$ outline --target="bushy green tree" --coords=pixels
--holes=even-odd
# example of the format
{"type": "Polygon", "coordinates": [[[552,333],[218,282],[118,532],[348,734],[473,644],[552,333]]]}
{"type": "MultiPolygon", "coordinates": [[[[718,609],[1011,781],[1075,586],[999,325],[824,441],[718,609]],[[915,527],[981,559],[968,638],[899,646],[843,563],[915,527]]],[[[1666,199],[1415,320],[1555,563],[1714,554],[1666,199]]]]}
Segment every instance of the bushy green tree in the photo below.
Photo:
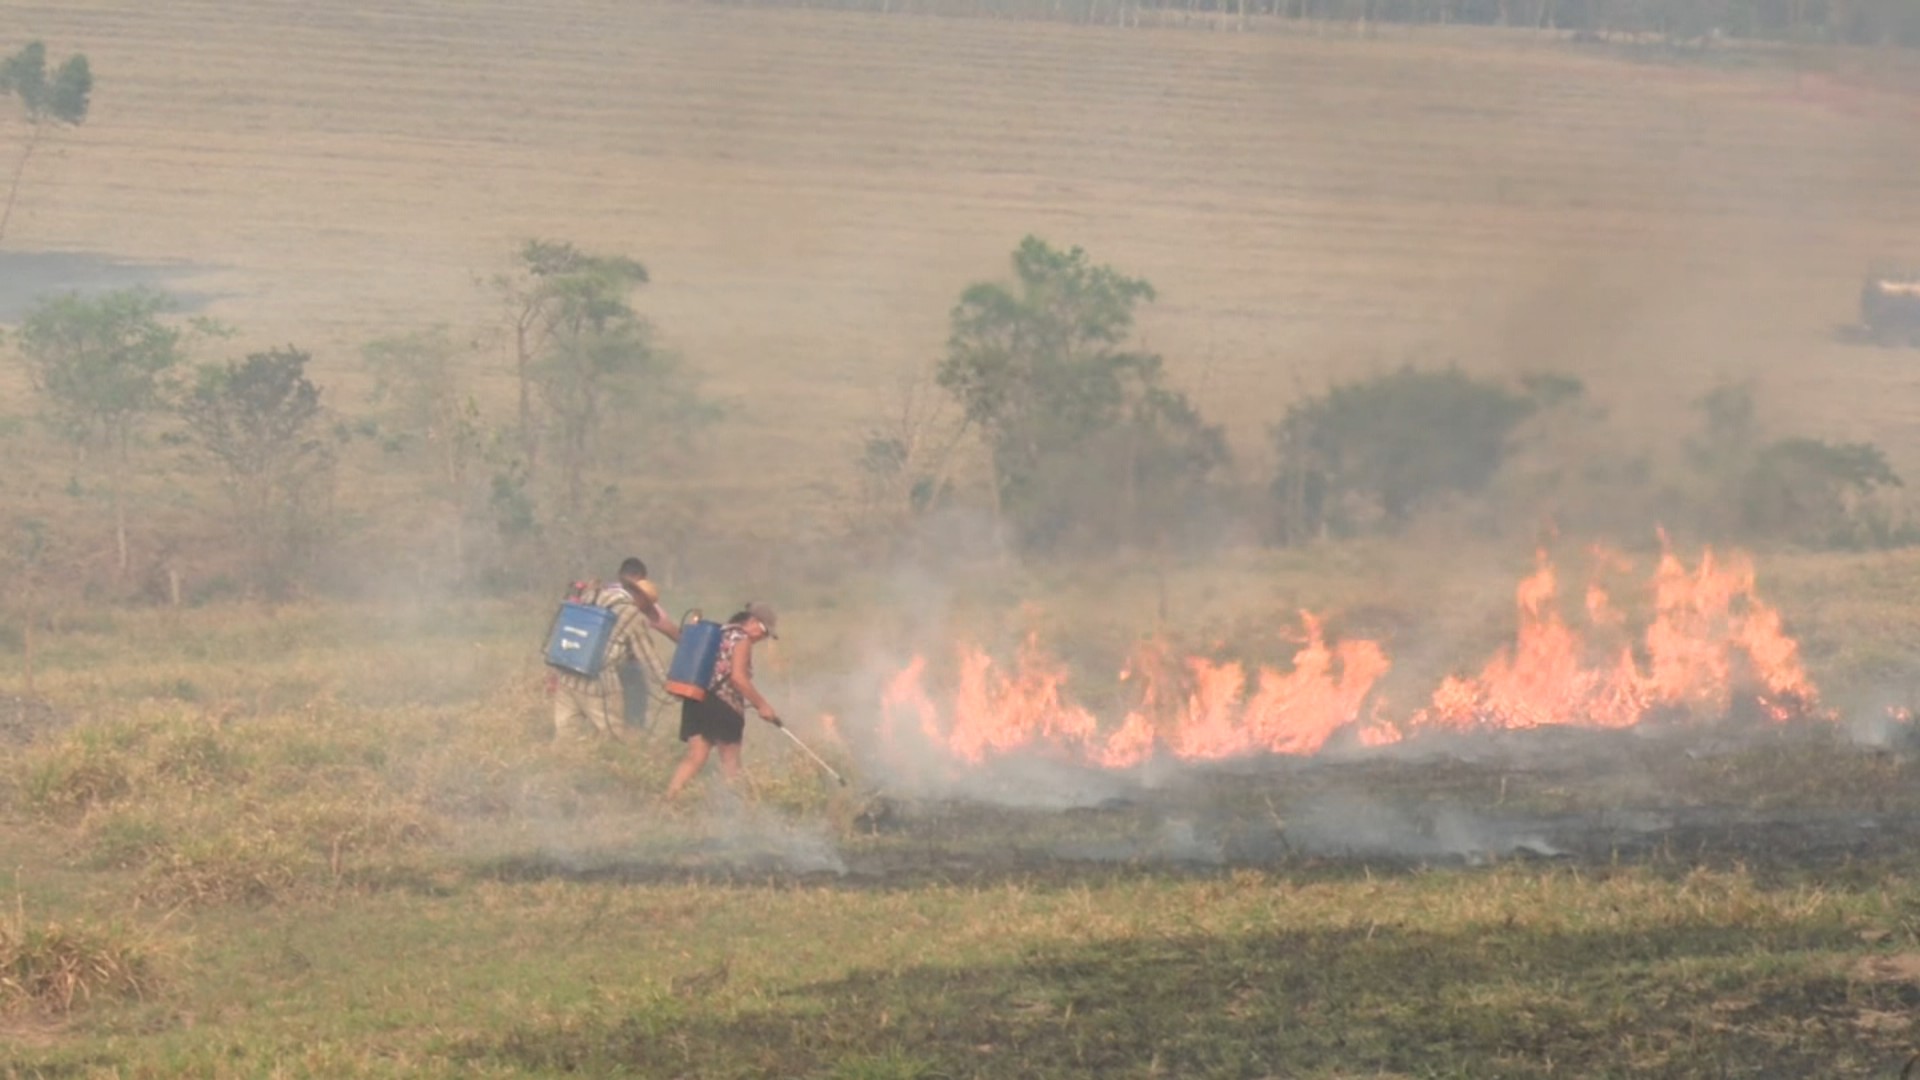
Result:
{"type": "Polygon", "coordinates": [[[164,407],[164,378],[183,358],[182,331],[161,318],[173,306],[166,296],[146,289],[130,289],[95,295],[68,294],[43,301],[26,314],[16,334],[16,346],[51,424],[85,452],[95,450],[109,486],[117,571],[124,576],[130,562],[125,487],[131,464],[130,448],[145,423],[164,407]]]}
{"type": "Polygon", "coordinates": [[[306,375],[309,353],[290,347],[253,353],[240,360],[202,366],[178,408],[194,444],[217,464],[230,501],[234,533],[242,539],[254,584],[276,595],[290,585],[293,566],[315,537],[318,504],[333,463],[333,446],[324,421],[320,390],[306,375]]]}
{"type": "Polygon", "coordinates": [[[1128,346],[1138,304],[1155,298],[1151,284],[1094,262],[1082,248],[1059,249],[1028,235],[1012,253],[1012,281],[979,282],[967,288],[952,313],[947,353],[937,370],[938,383],[961,404],[967,420],[985,435],[992,464],[995,505],[1027,546],[1039,547],[1065,541],[1147,541],[1173,521],[1167,504],[1201,491],[1212,472],[1226,462],[1226,443],[1218,427],[1207,425],[1184,395],[1165,387],[1162,358],[1128,346]]]}
{"type": "MultiPolygon", "coordinates": [[[[1281,466],[1274,488],[1283,537],[1298,541],[1325,531],[1348,533],[1374,528],[1395,530],[1427,503],[1446,494],[1479,492],[1506,461],[1513,432],[1540,404],[1533,395],[1469,376],[1457,369],[1422,370],[1407,366],[1392,372],[1335,386],[1326,393],[1294,404],[1273,431],[1281,466]]],[[[1542,394],[1557,394],[1565,388],[1558,382],[1541,384],[1542,394]]]]}
{"type": "Polygon", "coordinates": [[[28,137],[10,183],[4,209],[0,211],[0,238],[4,238],[28,161],[50,127],[76,126],[83,122],[88,112],[93,84],[90,66],[85,56],[77,54],[69,58],[56,70],[49,74],[44,43],[34,40],[0,63],[0,91],[13,96],[19,103],[29,124],[28,137]]]}

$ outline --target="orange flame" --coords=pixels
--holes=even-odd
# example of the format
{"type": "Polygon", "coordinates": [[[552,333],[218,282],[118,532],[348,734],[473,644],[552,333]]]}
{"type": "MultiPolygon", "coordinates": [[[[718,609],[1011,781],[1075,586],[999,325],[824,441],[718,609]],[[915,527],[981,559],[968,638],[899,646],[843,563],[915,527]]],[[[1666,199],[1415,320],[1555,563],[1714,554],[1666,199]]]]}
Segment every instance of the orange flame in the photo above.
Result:
{"type": "Polygon", "coordinates": [[[1739,554],[1723,562],[1707,551],[1692,572],[1668,549],[1654,573],[1652,617],[1637,644],[1626,637],[1627,617],[1597,580],[1599,571],[1630,568],[1622,556],[1596,549],[1596,578],[1584,589],[1584,616],[1595,640],[1568,624],[1560,612],[1558,578],[1544,551],[1514,592],[1519,624],[1515,640],[1472,676],[1450,675],[1434,690],[1426,706],[1397,723],[1381,718],[1382,702],[1368,700],[1391,666],[1383,647],[1365,639],[1328,644],[1319,618],[1302,612],[1303,635],[1287,671],[1261,667],[1251,678],[1242,663],[1195,656],[1173,664],[1161,642],[1145,643],[1119,677],[1133,686],[1135,704],[1110,728],[1068,694],[1069,670],[1030,634],[1006,671],[982,648],[961,648],[957,684],[945,709],[924,689],[925,659],[916,657],[888,684],[882,700],[883,743],[907,724],[956,763],[975,764],[1007,754],[1040,752],[1105,768],[1134,768],[1163,753],[1182,760],[1214,760],[1260,754],[1313,755],[1346,732],[1354,746],[1388,746],[1424,729],[1528,728],[1555,725],[1619,728],[1638,724],[1657,711],[1718,715],[1747,695],[1778,721],[1813,713],[1818,696],[1776,611],[1754,596],[1752,563],[1739,554]]]}
{"type": "MultiPolygon", "coordinates": [[[[1536,572],[1517,591],[1520,627],[1514,647],[1497,655],[1476,679],[1448,678],[1414,721],[1452,727],[1483,726],[1518,728],[1557,724],[1623,728],[1640,722],[1657,708],[1714,716],[1728,711],[1737,690],[1750,688],[1766,713],[1780,720],[1811,712],[1818,696],[1799,662],[1797,644],[1784,634],[1779,614],[1754,596],[1752,563],[1738,555],[1722,566],[1709,549],[1695,572],[1689,572],[1670,549],[1662,554],[1655,576],[1654,617],[1642,639],[1649,664],[1644,672],[1628,646],[1604,666],[1589,667],[1585,640],[1563,622],[1555,607],[1554,571],[1542,552],[1536,572]]],[[[1587,588],[1586,606],[1589,621],[1599,627],[1617,627],[1625,621],[1596,582],[1587,588]]]]}

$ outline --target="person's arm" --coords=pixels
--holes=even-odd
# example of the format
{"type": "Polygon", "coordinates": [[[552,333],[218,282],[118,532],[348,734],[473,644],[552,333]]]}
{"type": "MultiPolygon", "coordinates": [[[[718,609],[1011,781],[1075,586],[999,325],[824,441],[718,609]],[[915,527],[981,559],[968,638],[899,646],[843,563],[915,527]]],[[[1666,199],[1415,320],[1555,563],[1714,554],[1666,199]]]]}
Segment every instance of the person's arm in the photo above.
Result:
{"type": "Polygon", "coordinates": [[[662,606],[657,603],[652,603],[644,611],[646,622],[654,629],[677,643],[680,639],[680,626],[668,619],[662,606]]]}
{"type": "Polygon", "coordinates": [[[752,683],[746,672],[751,662],[752,639],[742,636],[735,645],[730,676],[730,682],[765,721],[780,726],[780,720],[770,704],[752,683]]]}

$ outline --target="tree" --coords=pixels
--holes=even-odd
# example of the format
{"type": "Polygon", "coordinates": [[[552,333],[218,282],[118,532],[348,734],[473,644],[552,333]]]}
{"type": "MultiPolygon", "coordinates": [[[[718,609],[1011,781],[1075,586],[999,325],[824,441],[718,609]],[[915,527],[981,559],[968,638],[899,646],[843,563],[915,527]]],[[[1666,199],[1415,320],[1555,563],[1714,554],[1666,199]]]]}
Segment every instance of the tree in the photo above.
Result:
{"type": "Polygon", "coordinates": [[[588,254],[567,243],[534,240],[522,248],[516,273],[497,280],[510,305],[523,461],[495,476],[496,507],[519,505],[516,491],[530,486],[551,509],[544,519],[560,526],[565,558],[586,558],[620,478],[662,464],[692,430],[718,414],[674,355],[655,346],[651,325],[633,308],[632,294],[649,279],[645,267],[631,257],[588,254]],[[610,446],[612,436],[641,434],[645,437],[610,446]]]}
{"type": "Polygon", "coordinates": [[[159,319],[172,305],[166,296],[142,288],[112,292],[90,297],[72,293],[44,301],[27,314],[17,334],[18,349],[54,426],[84,451],[89,448],[103,448],[113,516],[117,572],[124,576],[129,563],[124,481],[130,467],[129,447],[145,420],[162,408],[163,377],[182,359],[182,333],[159,319]]]}
{"type": "Polygon", "coordinates": [[[1093,263],[1082,249],[1059,250],[1029,235],[1012,254],[1013,282],[979,282],[967,288],[951,314],[951,333],[936,379],[962,406],[967,420],[983,432],[992,459],[995,513],[1020,528],[1022,542],[1039,546],[1090,532],[1113,541],[1140,539],[1160,522],[1142,519],[1142,495],[1149,486],[1173,484],[1195,491],[1225,459],[1225,437],[1203,423],[1184,395],[1165,388],[1161,357],[1126,348],[1137,304],[1155,298],[1150,283],[1093,263]]]}
{"type": "Polygon", "coordinates": [[[518,425],[526,468],[531,472],[538,469],[543,431],[534,403],[542,381],[541,370],[557,351],[579,348],[583,332],[639,322],[629,302],[632,291],[650,280],[643,264],[623,256],[596,256],[580,251],[572,243],[532,239],[523,245],[514,271],[495,278],[495,285],[506,303],[514,347],[514,371],[518,394],[518,425]]]}
{"type": "MultiPolygon", "coordinates": [[[[1469,377],[1456,369],[1421,371],[1408,366],[1384,375],[1335,386],[1324,395],[1294,404],[1273,432],[1282,466],[1274,487],[1284,536],[1299,540],[1327,528],[1356,532],[1373,524],[1389,529],[1400,527],[1424,504],[1442,494],[1482,490],[1505,460],[1513,431],[1539,404],[1532,396],[1469,377]]],[[[1558,380],[1540,384],[1542,394],[1559,395],[1568,389],[1558,380]]]]}
{"type": "Polygon", "coordinates": [[[311,535],[313,500],[334,459],[322,426],[323,414],[319,388],[306,377],[307,353],[290,347],[250,354],[242,360],[199,367],[195,383],[178,406],[193,441],[219,464],[255,584],[275,593],[285,588],[293,561],[311,535]]]}
{"type": "Polygon", "coordinates": [[[19,100],[29,125],[28,138],[12,178],[4,208],[0,213],[0,239],[4,238],[27,163],[50,126],[76,126],[83,122],[88,112],[92,83],[90,67],[85,56],[77,54],[69,58],[49,77],[44,43],[34,40],[0,63],[0,90],[19,100]]]}
{"type": "Polygon", "coordinates": [[[487,439],[478,405],[458,364],[462,351],[443,326],[369,342],[362,350],[363,361],[375,380],[370,402],[377,408],[383,446],[391,453],[422,458],[428,475],[429,498],[445,507],[452,520],[452,556],[456,578],[464,578],[467,571],[466,527],[477,496],[475,474],[487,439]]]}

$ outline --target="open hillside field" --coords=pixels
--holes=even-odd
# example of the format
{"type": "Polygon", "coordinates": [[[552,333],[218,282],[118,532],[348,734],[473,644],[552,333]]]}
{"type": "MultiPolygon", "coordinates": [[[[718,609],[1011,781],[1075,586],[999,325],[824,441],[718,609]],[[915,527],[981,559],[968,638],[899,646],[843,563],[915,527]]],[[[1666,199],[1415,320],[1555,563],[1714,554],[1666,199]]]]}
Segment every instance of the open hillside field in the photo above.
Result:
{"type": "Polygon", "coordinates": [[[1876,443],[1910,485],[1920,476],[1920,351],[1862,344],[1851,328],[1869,263],[1920,258],[1920,63],[1896,53],[1715,47],[1685,56],[1520,32],[1260,23],[1246,33],[607,0],[0,0],[7,38],[89,56],[97,82],[86,124],[50,134],[29,164],[0,251],[0,324],[38,287],[85,279],[91,257],[164,281],[238,336],[194,345],[205,360],[289,344],[309,349],[334,416],[301,431],[342,435],[315,536],[338,547],[282,593],[224,578],[254,553],[243,470],[213,470],[172,416],[138,432],[117,576],[102,470],[54,442],[8,346],[0,385],[0,933],[0,1078],[569,1076],[839,1080],[1112,1077],[1455,1079],[1898,1077],[1920,1049],[1920,552],[1894,524],[1843,551],[1756,529],[1752,553],[1653,518],[1700,492],[1633,463],[1581,490],[1619,510],[1627,551],[1528,513],[1612,442],[1679,448],[1702,390],[1750,376],[1765,434],[1876,443]],[[1196,544],[1022,556],[970,533],[988,497],[976,474],[890,561],[846,525],[862,435],[944,351],[954,302],[1032,233],[1155,286],[1136,335],[1239,451],[1246,522],[1271,518],[1269,426],[1301,397],[1411,359],[1498,377],[1550,371],[1580,378],[1612,419],[1548,431],[1473,508],[1443,499],[1395,532],[1302,531],[1268,547],[1241,520],[1196,544]],[[769,599],[781,625],[752,655],[786,734],[749,716],[738,786],[708,770],[679,801],[662,797],[682,753],[674,700],[602,738],[559,739],[541,645],[561,582],[618,565],[567,565],[533,540],[496,559],[526,574],[487,579],[428,527],[512,545],[497,456],[464,471],[375,444],[364,343],[443,322],[484,371],[482,432],[512,419],[511,341],[491,278],[536,236],[644,261],[639,308],[728,409],[687,475],[626,477],[624,458],[572,476],[632,481],[612,530],[652,563],[668,614],[769,599]],[[673,526],[646,515],[689,489],[713,507],[673,526]]]}
{"type": "Polygon", "coordinates": [[[1879,440],[1900,470],[1920,471],[1912,356],[1841,343],[1867,261],[1920,252],[1920,103],[1894,80],[1856,81],[1857,58],[1728,52],[1702,63],[1639,63],[1543,37],[1325,27],[1240,34],[647,3],[133,3],[11,1],[4,8],[9,33],[88,53],[99,79],[89,123],[55,138],[27,174],[8,249],[85,252],[185,266],[173,283],[256,343],[309,347],[341,404],[352,404],[354,351],[372,336],[443,321],[480,339],[501,323],[477,279],[499,271],[522,238],[547,235],[642,258],[654,275],[641,301],[663,336],[737,406],[728,430],[759,467],[725,483],[809,506],[845,473],[856,428],[886,406],[897,379],[940,355],[950,308],[966,283],[998,275],[1022,234],[1075,245],[1157,286],[1143,337],[1259,471],[1267,426],[1301,390],[1408,358],[1453,359],[1487,374],[1552,368],[1582,377],[1622,416],[1648,429],[1681,422],[1686,398],[1719,375],[1756,376],[1768,415],[1790,410],[1809,434],[1879,440]]]}

